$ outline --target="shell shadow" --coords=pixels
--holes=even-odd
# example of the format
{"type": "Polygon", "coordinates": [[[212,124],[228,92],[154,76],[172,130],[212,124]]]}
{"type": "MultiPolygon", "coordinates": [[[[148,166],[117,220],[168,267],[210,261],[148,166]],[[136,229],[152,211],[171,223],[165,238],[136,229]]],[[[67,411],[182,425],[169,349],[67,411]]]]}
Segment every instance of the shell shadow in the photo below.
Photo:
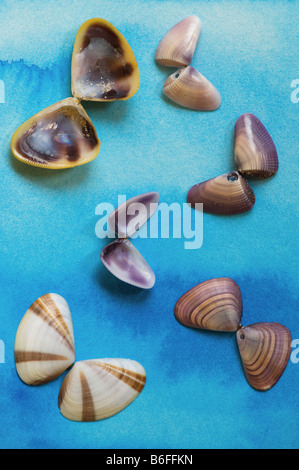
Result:
{"type": "Polygon", "coordinates": [[[121,299],[126,297],[130,297],[134,296],[134,300],[139,303],[145,301],[150,294],[150,289],[142,289],[126,283],[120,280],[107,270],[107,268],[101,263],[96,269],[94,275],[95,280],[100,286],[103,289],[115,297],[121,299]]]}
{"type": "Polygon", "coordinates": [[[82,105],[89,116],[93,119],[97,120],[102,123],[122,121],[126,115],[130,113],[130,109],[135,105],[129,100],[125,101],[119,100],[120,101],[108,102],[99,102],[85,101],[81,101],[81,105],[82,105]]]}
{"type": "Polygon", "coordinates": [[[91,171],[90,165],[81,165],[77,167],[66,169],[60,169],[52,170],[44,168],[35,167],[22,162],[15,158],[10,151],[9,159],[10,157],[10,164],[14,171],[23,177],[38,185],[45,186],[52,188],[61,188],[61,182],[64,186],[77,186],[87,179],[91,171]]]}

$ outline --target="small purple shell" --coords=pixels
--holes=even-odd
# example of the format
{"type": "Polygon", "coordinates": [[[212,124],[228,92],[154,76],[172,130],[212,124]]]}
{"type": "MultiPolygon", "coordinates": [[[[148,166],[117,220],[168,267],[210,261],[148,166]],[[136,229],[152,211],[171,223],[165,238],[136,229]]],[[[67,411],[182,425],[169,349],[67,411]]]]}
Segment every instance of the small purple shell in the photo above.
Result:
{"type": "Polygon", "coordinates": [[[126,238],[132,236],[148,219],[156,210],[158,206],[160,197],[158,192],[149,192],[134,197],[126,201],[117,208],[109,217],[108,222],[111,229],[116,233],[119,238],[126,238]]]}
{"type": "Polygon", "coordinates": [[[128,239],[118,239],[105,247],[104,248],[101,253],[101,260],[108,270],[115,276],[124,282],[145,289],[151,289],[155,283],[155,275],[151,268],[136,248],[132,244],[128,239]]]}
{"type": "Polygon", "coordinates": [[[276,148],[270,135],[260,120],[253,114],[247,113],[239,117],[235,124],[235,161],[237,170],[244,176],[250,176],[262,178],[267,178],[275,174],[278,170],[278,158],[276,148]]]}

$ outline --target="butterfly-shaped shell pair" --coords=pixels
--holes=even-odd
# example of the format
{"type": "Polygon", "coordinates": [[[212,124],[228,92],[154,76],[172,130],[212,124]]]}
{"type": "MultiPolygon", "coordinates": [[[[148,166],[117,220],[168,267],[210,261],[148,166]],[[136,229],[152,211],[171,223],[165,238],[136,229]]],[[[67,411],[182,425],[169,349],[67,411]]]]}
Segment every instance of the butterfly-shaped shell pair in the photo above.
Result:
{"type": "Polygon", "coordinates": [[[236,331],[237,341],[245,374],[250,385],[257,390],[267,390],[274,386],[282,374],[287,364],[291,349],[291,336],[289,330],[279,323],[257,323],[244,327],[240,325],[242,314],[242,299],[240,290],[237,284],[230,278],[217,278],[203,282],[186,292],[177,302],[175,306],[175,316],[179,322],[189,327],[228,332],[236,331]]]}
{"type": "Polygon", "coordinates": [[[190,65],[201,31],[201,20],[196,16],[192,15],[182,20],[170,29],[160,42],[156,51],[155,58],[158,63],[165,66],[174,67],[179,67],[184,66],[185,68],[178,70],[169,76],[165,82],[163,88],[165,95],[171,100],[184,107],[196,110],[203,110],[210,111],[219,108],[221,102],[221,98],[218,91],[206,78],[190,65]]]}
{"type": "MultiPolygon", "coordinates": [[[[15,360],[17,372],[24,383],[31,385],[38,385],[46,383],[56,378],[74,363],[75,359],[74,336],[72,319],[68,305],[64,298],[56,294],[46,294],[35,301],[28,310],[22,319],[18,328],[15,341],[15,360]]],[[[95,359],[97,360],[81,361],[76,363],[64,379],[59,396],[59,404],[62,414],[69,419],[79,421],[92,421],[107,418],[119,412],[127,406],[137,397],[144,387],[146,376],[143,368],[138,362],[127,359],[95,359]]]]}
{"type": "Polygon", "coordinates": [[[148,289],[152,288],[155,282],[155,274],[151,268],[139,252],[127,238],[133,235],[148,219],[157,209],[159,201],[159,194],[156,192],[149,192],[132,198],[120,205],[109,217],[108,222],[111,229],[117,234],[118,238],[113,242],[104,247],[101,253],[101,259],[106,268],[116,277],[125,282],[140,288],[148,289]]]}
{"type": "Polygon", "coordinates": [[[71,168],[87,163],[96,158],[100,149],[100,143],[95,129],[90,119],[80,103],[81,100],[96,101],[102,101],[127,100],[135,94],[139,87],[139,75],[137,63],[132,50],[125,38],[112,24],[105,20],[96,18],[87,21],[79,29],[74,45],[72,63],[72,92],[75,98],[68,98],[44,109],[29,119],[19,127],[12,137],[11,148],[13,155],[22,162],[42,168],[55,169],[71,168]]]}
{"type": "Polygon", "coordinates": [[[278,171],[278,159],[276,149],[272,139],[265,127],[257,117],[252,114],[244,114],[237,119],[235,126],[235,159],[237,170],[214,178],[195,185],[189,191],[187,198],[188,202],[193,206],[197,203],[203,203],[203,210],[208,213],[228,215],[241,213],[250,210],[253,206],[255,202],[255,196],[253,191],[244,177],[250,177],[251,176],[265,178],[272,176],[278,171]]]}

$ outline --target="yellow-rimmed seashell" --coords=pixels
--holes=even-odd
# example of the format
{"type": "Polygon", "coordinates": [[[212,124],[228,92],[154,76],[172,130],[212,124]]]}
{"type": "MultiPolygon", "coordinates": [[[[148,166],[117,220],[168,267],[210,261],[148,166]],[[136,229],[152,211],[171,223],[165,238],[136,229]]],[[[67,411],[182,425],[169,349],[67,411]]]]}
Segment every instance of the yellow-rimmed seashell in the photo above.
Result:
{"type": "Polygon", "coordinates": [[[137,63],[133,52],[129,44],[122,34],[110,23],[103,19],[95,18],[87,21],[80,27],[75,40],[72,59],[72,91],[73,95],[82,100],[95,101],[103,101],[126,100],[133,96],[138,90],[140,81],[137,63]]]}
{"type": "Polygon", "coordinates": [[[76,98],[67,98],[46,108],[35,115],[22,124],[16,131],[13,136],[11,142],[11,149],[14,156],[19,160],[30,165],[50,169],[59,169],[70,168],[87,163],[96,158],[100,149],[100,143],[95,129],[90,119],[82,106],[76,98]]]}

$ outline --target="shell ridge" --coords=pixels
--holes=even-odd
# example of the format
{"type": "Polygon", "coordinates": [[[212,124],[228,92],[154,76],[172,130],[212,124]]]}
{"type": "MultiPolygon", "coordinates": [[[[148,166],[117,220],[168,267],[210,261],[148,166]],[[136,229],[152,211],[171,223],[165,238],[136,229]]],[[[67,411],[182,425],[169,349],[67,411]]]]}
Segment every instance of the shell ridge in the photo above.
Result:
{"type": "MultiPolygon", "coordinates": [[[[144,385],[145,382],[142,382],[138,380],[136,380],[136,378],[126,374],[126,369],[115,367],[115,369],[112,365],[98,362],[96,364],[107,372],[111,374],[121,381],[129,386],[136,391],[139,392],[143,389],[144,385]]],[[[93,368],[95,364],[89,363],[88,365],[93,368]]]]}
{"type": "Polygon", "coordinates": [[[94,421],[96,416],[95,415],[95,411],[92,393],[89,386],[88,381],[83,371],[81,369],[80,371],[80,381],[81,385],[82,401],[82,421],[94,421]]]}
{"type": "Polygon", "coordinates": [[[70,359],[66,357],[61,355],[49,353],[45,353],[32,351],[27,351],[15,350],[15,362],[18,363],[36,361],[42,361],[63,360],[68,360],[70,359]]]}
{"type": "Polygon", "coordinates": [[[59,337],[63,340],[68,349],[73,352],[74,350],[73,346],[69,341],[65,334],[59,329],[55,323],[55,320],[50,318],[43,312],[41,308],[37,309],[32,310],[28,309],[40,318],[51,328],[55,331],[59,337]]]}
{"type": "Polygon", "coordinates": [[[41,298],[43,299],[39,299],[43,305],[43,307],[47,312],[49,316],[53,316],[53,320],[58,323],[58,324],[63,332],[64,330],[66,336],[72,341],[73,341],[73,336],[61,312],[50,294],[46,294],[46,295],[41,298]],[[50,308],[49,306],[50,303],[50,308]]]}

